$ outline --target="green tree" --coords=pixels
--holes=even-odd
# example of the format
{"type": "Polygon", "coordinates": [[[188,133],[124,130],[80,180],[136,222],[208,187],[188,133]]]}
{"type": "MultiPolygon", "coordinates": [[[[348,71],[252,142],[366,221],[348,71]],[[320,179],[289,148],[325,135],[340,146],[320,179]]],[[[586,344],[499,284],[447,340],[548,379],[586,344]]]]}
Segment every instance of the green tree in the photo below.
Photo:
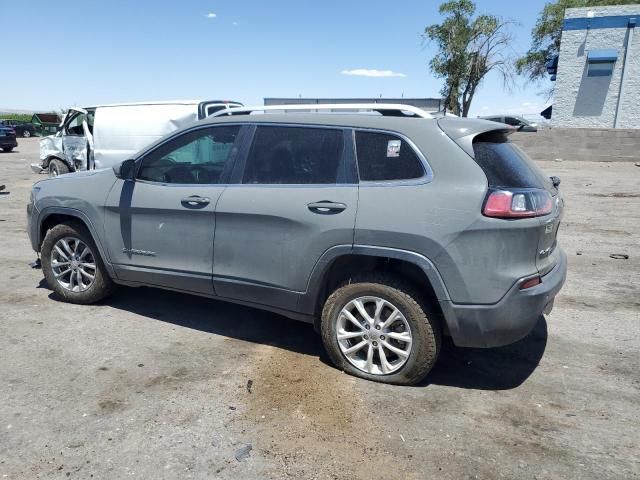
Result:
{"type": "Polygon", "coordinates": [[[424,37],[438,46],[438,52],[430,62],[430,69],[437,77],[445,79],[441,92],[445,99],[446,108],[458,115],[467,116],[474,96],[479,86],[488,73],[494,70],[501,73],[506,86],[510,86],[513,75],[512,60],[506,55],[512,38],[508,30],[510,22],[496,16],[483,14],[474,17],[476,6],[471,0],[449,0],[440,5],[439,11],[445,18],[441,23],[428,26],[424,32],[424,37]]]}
{"type": "Polygon", "coordinates": [[[546,63],[559,53],[564,13],[566,8],[585,7],[591,7],[607,5],[632,4],[636,3],[640,0],[557,0],[546,4],[540,13],[531,34],[532,40],[530,48],[525,55],[518,59],[515,64],[517,73],[525,76],[530,81],[538,81],[546,77],[546,63]]]}

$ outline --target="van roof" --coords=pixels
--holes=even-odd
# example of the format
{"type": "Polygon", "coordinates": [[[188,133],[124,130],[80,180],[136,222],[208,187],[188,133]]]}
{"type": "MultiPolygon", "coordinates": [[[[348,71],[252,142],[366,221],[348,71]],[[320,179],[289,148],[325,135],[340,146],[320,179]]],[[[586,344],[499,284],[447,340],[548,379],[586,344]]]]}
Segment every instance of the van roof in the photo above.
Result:
{"type": "Polygon", "coordinates": [[[106,104],[93,105],[82,108],[86,109],[90,109],[108,107],[133,106],[152,105],[197,105],[203,102],[229,104],[229,103],[241,105],[241,102],[230,100],[220,100],[215,99],[211,100],[179,100],[157,101],[129,102],[124,103],[106,104]]]}

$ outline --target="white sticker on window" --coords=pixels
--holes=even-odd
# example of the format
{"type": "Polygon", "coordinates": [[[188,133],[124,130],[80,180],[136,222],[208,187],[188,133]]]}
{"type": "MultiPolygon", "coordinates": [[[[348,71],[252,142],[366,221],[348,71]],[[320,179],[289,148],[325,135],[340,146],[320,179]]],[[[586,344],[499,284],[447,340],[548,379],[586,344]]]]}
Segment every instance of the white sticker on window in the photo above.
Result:
{"type": "Polygon", "coordinates": [[[399,157],[400,153],[401,144],[401,140],[390,140],[388,141],[387,152],[387,157],[399,157]]]}

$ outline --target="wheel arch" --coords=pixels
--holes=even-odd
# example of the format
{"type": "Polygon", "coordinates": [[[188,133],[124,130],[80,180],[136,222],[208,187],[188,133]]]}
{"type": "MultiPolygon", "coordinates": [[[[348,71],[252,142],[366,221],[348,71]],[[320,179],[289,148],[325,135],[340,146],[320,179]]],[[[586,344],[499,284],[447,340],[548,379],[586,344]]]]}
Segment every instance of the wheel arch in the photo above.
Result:
{"type": "Polygon", "coordinates": [[[443,281],[438,271],[431,260],[419,253],[392,248],[363,245],[339,246],[329,249],[318,262],[312,273],[306,293],[300,300],[299,309],[314,316],[317,329],[323,303],[335,287],[355,274],[385,272],[401,276],[420,289],[436,308],[441,311],[440,302],[450,300],[449,294],[443,281]]]}
{"type": "Polygon", "coordinates": [[[59,224],[63,223],[74,222],[79,223],[87,229],[98,249],[101,258],[105,266],[112,278],[114,278],[115,274],[104,249],[95,228],[89,218],[81,211],[76,209],[61,207],[48,207],[41,212],[38,221],[38,229],[37,233],[38,245],[38,251],[40,251],[43,242],[46,235],[47,231],[59,224]]]}
{"type": "Polygon", "coordinates": [[[45,158],[42,163],[42,168],[44,169],[48,169],[50,164],[53,160],[58,160],[62,162],[68,166],[70,170],[70,171],[74,171],[74,168],[64,159],[54,155],[50,155],[46,157],[45,158]]]}

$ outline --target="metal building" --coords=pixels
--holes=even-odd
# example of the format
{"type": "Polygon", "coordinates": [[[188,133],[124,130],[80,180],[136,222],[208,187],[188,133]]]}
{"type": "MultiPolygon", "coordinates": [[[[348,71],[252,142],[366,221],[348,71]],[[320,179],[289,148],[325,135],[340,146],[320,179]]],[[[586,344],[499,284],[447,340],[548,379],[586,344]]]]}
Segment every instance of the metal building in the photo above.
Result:
{"type": "Polygon", "coordinates": [[[552,125],[558,127],[606,128],[640,128],[640,35],[634,30],[640,17],[640,5],[613,5],[604,7],[568,8],[565,12],[554,94],[552,125]]]}

